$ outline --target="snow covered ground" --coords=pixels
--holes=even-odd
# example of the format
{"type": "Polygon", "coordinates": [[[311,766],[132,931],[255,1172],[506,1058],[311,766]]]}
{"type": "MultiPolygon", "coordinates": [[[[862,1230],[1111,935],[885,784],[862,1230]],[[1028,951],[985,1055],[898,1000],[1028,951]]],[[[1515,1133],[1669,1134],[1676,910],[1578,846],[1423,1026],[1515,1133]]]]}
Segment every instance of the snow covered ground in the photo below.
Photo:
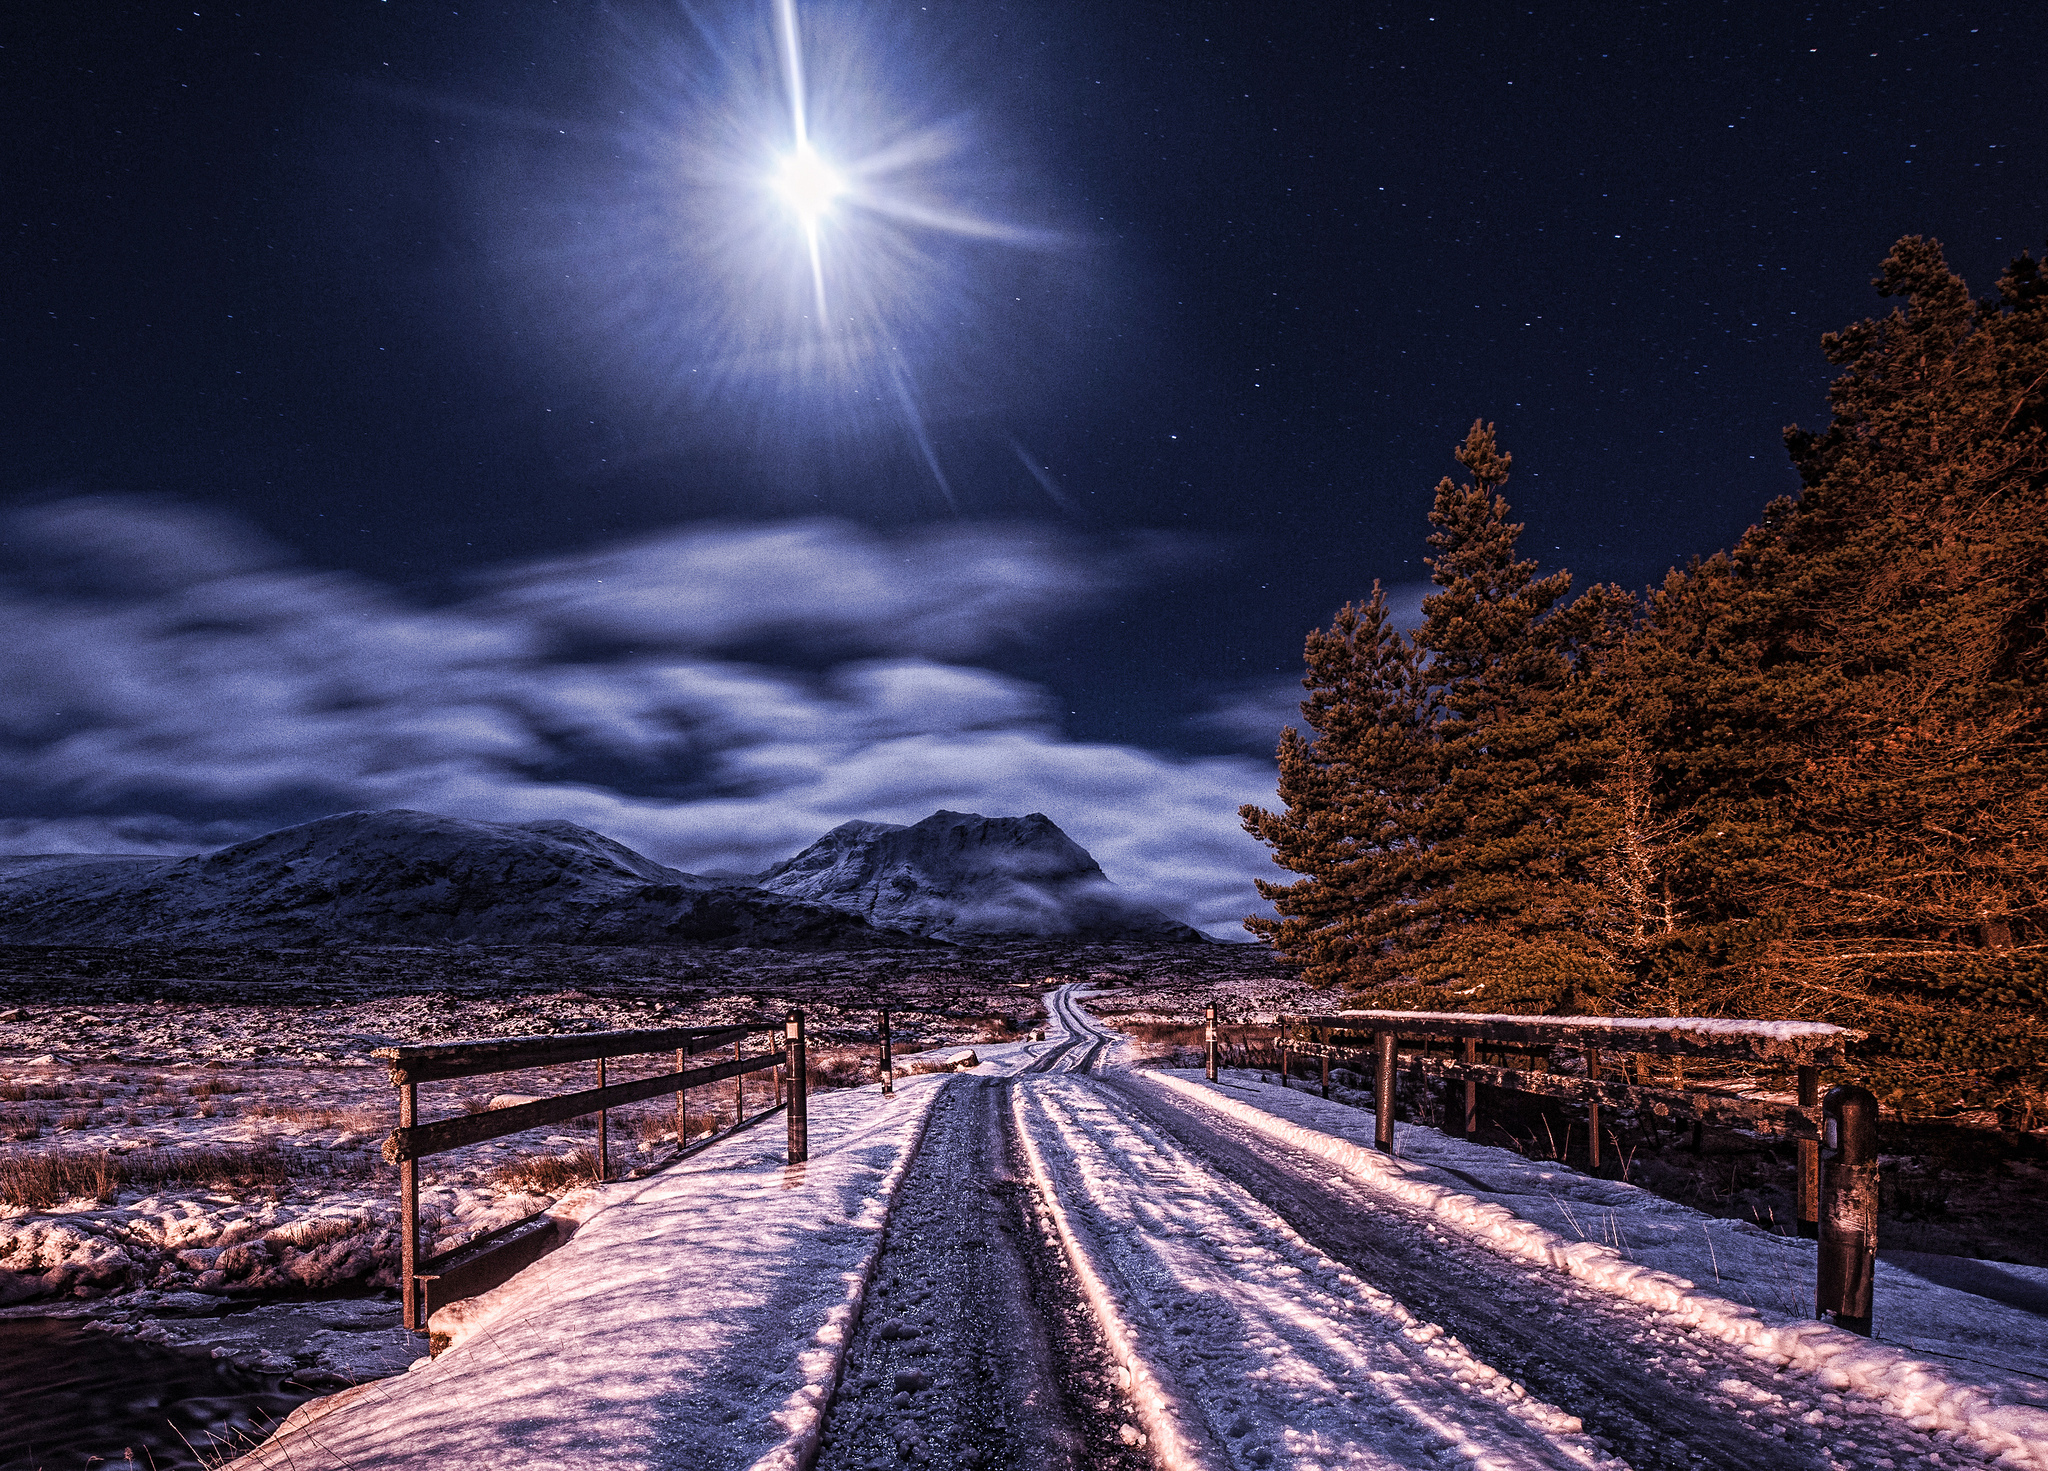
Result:
{"type": "MultiPolygon", "coordinates": [[[[1302,1148],[1344,1171],[1346,1175],[1501,1252],[1650,1309],[1660,1317],[1714,1337],[1779,1370],[1793,1392],[1761,1411],[1796,1411],[1805,1425],[1831,1428],[1879,1410],[1932,1437],[1927,1456],[1976,1452],[2015,1466],[2048,1467],[2048,1318],[1884,1268],[1877,1299],[1882,1337],[1874,1343],[1815,1322],[1806,1306],[1813,1278],[1813,1245],[1698,1213],[1631,1187],[1397,1125],[1397,1158],[1373,1150],[1371,1113],[1229,1074],[1215,1086],[1191,1074],[1160,1074],[1159,1085],[1253,1128],[1276,1144],[1302,1148]]],[[[1718,1388],[1743,1399],[1741,1383],[1727,1381],[1718,1388]]]]}
{"type": "Polygon", "coordinates": [[[506,1467],[799,1467],[811,1449],[878,1246],[889,1202],[944,1075],[907,1080],[887,1102],[874,1089],[823,1096],[810,1109],[811,1161],[788,1167],[779,1117],[648,1179],[596,1187],[580,1205],[583,1222],[567,1243],[501,1289],[437,1313],[432,1327],[452,1339],[449,1349],[396,1378],[368,1383],[307,1406],[238,1467],[371,1468],[428,1464],[506,1467]]]}
{"type": "Polygon", "coordinates": [[[1125,1358],[1135,1402],[1162,1464],[1174,1471],[1279,1465],[1338,1468],[1431,1465],[1446,1457],[1494,1466],[1596,1467],[1612,1464],[1582,1434],[1579,1420],[1537,1400],[1464,1350],[1463,1346],[1301,1239],[1279,1216],[1230,1183],[1216,1179],[1161,1133],[1129,1118],[1082,1076],[1051,1075],[1015,1091],[1018,1120],[1060,1232],[1125,1358]]]}
{"type": "MultiPolygon", "coordinates": [[[[1212,1086],[1195,1075],[1122,1071],[1129,1057],[1061,992],[1049,1043],[978,1048],[981,1076],[1001,1075],[1035,1183],[1037,1220],[1064,1246],[1120,1366],[1131,1441],[1166,1468],[1618,1467],[1625,1464],[1563,1398],[1535,1392],[1356,1265],[1334,1259],[1147,1113],[1119,1104],[1134,1088],[1187,1118],[1314,1160],[1355,1209],[1378,1199],[1442,1251],[1502,1261],[1515,1284],[1514,1310],[1626,1337],[1618,1351],[1674,1367],[1666,1377],[1700,1414],[1782,1450],[1768,1465],[1877,1468],[1990,1465],[2048,1469],[2048,1319],[2009,1304],[1882,1268],[1875,1344],[1817,1325],[1805,1313],[1812,1247],[1689,1210],[1633,1188],[1401,1125],[1396,1159],[1372,1152],[1370,1113],[1235,1074],[1212,1086]],[[1614,1307],[1587,1312],[1588,1291],[1614,1307]]],[[[937,1093],[962,1081],[943,1073],[904,1080],[892,1101],[871,1087],[814,1098],[809,1165],[786,1167],[779,1119],[647,1179],[608,1185],[568,1203],[582,1223],[566,1245],[498,1291],[436,1316],[454,1346],[410,1372],[310,1404],[242,1467],[392,1466],[429,1462],[510,1467],[799,1467],[811,1451],[880,1248],[890,1203],[937,1093]]],[[[1998,1268],[2029,1290],[2042,1274],[1998,1268]]]]}
{"type": "MultiPolygon", "coordinates": [[[[1283,1091],[1272,1074],[1226,1070],[1214,1089],[1194,1070],[1161,1071],[1161,1076],[1348,1143],[1373,1156],[1358,1163],[1388,1185],[1411,1186],[1410,1198],[1480,1218],[1462,1199],[1493,1205],[1567,1243],[1607,1247],[1621,1263],[1691,1280],[1713,1296],[1781,1319],[1811,1321],[1817,1247],[1814,1241],[1766,1232],[1748,1223],[1706,1215],[1627,1184],[1446,1136],[1432,1128],[1396,1123],[1394,1159],[1373,1151],[1374,1116],[1369,1108],[1325,1101],[1299,1083],[1283,1091]]],[[[1960,1375],[2002,1386],[2020,1402],[2048,1407],[2048,1317],[1978,1293],[1956,1291],[1881,1259],[1876,1272],[1876,1340],[1952,1365],[1960,1375]]],[[[1990,1291],[2002,1277],[2022,1301],[2048,1289],[2048,1269],[1989,1262],[1973,1264],[1990,1291]]],[[[1508,1227],[1498,1242],[1509,1251],[1526,1235],[1508,1227]]],[[[1333,1087],[1333,1092],[1366,1104],[1370,1097],[1333,1087]]],[[[1492,1227],[1474,1225],[1491,1239],[1492,1227]]]]}

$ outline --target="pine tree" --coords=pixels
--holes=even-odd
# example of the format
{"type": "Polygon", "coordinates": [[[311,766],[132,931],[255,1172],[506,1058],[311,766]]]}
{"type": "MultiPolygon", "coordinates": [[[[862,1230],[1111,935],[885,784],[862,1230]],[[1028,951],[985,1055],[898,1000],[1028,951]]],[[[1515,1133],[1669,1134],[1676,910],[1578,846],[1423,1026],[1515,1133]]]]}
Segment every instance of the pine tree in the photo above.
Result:
{"type": "Polygon", "coordinates": [[[1695,942],[1664,954],[1658,984],[1685,1009],[1837,1019],[1872,1031],[1873,1083],[1913,1108],[2000,1107],[2013,1122],[2042,1116],[2048,1054],[2048,758],[2042,689],[2048,571],[2048,296],[2032,258],[2021,257],[1990,301],[1974,303],[1933,242],[1908,237],[1895,247],[1874,284],[1904,308],[1822,339],[1838,375],[1825,432],[1786,432],[1805,489],[1798,501],[1775,503],[1733,552],[1666,581],[1630,661],[1629,708],[1655,735],[1662,811],[1688,828],[1677,869],[1697,924],[1695,942]]]}
{"type": "Polygon", "coordinates": [[[1299,963],[1311,984],[1367,987],[1397,978],[1410,920],[1406,899],[1417,824],[1429,770],[1429,707],[1412,648],[1392,624],[1384,592],[1376,582],[1368,603],[1341,608],[1329,629],[1312,631],[1306,639],[1303,716],[1310,738],[1289,726],[1279,746],[1281,814],[1248,805],[1240,810],[1246,830],[1271,845],[1275,864],[1306,877],[1293,884],[1258,882],[1260,893],[1273,902],[1279,918],[1249,917],[1245,925],[1299,963]]]}
{"type": "Polygon", "coordinates": [[[1414,947],[1407,972],[1418,985],[1374,1003],[1506,1011],[1582,1011],[1612,999],[1620,977],[1598,931],[1602,897],[1597,868],[1611,845],[1612,814],[1597,790],[1617,752],[1608,734],[1598,663],[1630,620],[1630,601],[1604,586],[1559,609],[1572,584],[1568,571],[1537,578],[1535,564],[1515,556],[1520,531],[1500,493],[1512,468],[1490,425],[1477,421],[1454,454],[1473,479],[1440,481],[1431,517],[1432,576],[1440,591],[1425,600],[1417,644],[1429,657],[1427,675],[1442,713],[1435,730],[1436,784],[1423,818],[1413,893],[1414,929],[1427,941],[1414,947]]]}
{"type": "Polygon", "coordinates": [[[1305,718],[1315,738],[1287,731],[1280,746],[1282,814],[1243,808],[1246,829],[1273,846],[1276,864],[1307,877],[1293,885],[1261,884],[1281,917],[1246,921],[1321,984],[1345,984],[1367,1004],[1414,1009],[1573,1010],[1612,992],[1618,971],[1595,908],[1611,820],[1598,786],[1609,758],[1597,664],[1631,620],[1632,603],[1613,589],[1599,588],[1560,610],[1570,574],[1536,579],[1534,563],[1516,560],[1517,526],[1499,493],[1511,468],[1489,425],[1477,422],[1454,454],[1474,478],[1441,481],[1431,519],[1435,593],[1424,602],[1425,624],[1412,647],[1389,625],[1382,591],[1308,638],[1305,718]]]}

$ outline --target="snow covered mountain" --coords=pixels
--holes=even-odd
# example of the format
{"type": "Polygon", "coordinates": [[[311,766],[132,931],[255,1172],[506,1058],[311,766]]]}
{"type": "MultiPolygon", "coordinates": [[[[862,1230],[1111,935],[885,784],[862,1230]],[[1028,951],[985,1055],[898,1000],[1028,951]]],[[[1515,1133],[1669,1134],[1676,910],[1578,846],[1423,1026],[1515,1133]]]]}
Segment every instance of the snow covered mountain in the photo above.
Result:
{"type": "Polygon", "coordinates": [[[396,944],[430,942],[741,945],[846,948],[906,942],[845,909],[689,875],[661,865],[598,833],[562,821],[501,825],[398,810],[339,814],[270,833],[205,855],[182,859],[110,855],[47,855],[0,859],[0,943],[98,944],[146,941],[186,944],[346,942],[396,944]]]}
{"type": "Polygon", "coordinates": [[[758,875],[753,882],[772,892],[852,910],[878,925],[949,940],[1028,936],[1198,942],[1201,933],[1119,893],[1089,854],[1045,816],[995,817],[940,811],[911,826],[859,821],[842,824],[794,857],[758,875]]]}

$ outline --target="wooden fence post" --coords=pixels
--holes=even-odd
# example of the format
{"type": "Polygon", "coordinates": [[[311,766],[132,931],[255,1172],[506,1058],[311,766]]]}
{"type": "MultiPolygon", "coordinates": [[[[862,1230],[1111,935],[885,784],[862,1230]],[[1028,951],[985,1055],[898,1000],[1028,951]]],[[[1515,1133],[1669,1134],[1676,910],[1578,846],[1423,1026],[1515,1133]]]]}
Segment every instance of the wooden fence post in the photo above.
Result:
{"type": "MultiPolygon", "coordinates": [[[[1601,1166],[1600,1129],[1601,1125],[1600,1106],[1597,1101],[1589,1101],[1590,1169],[1597,1174],[1601,1166]]],[[[1589,1083],[1597,1081],[1601,1073],[1601,1052],[1597,1047],[1587,1047],[1585,1051],[1587,1078],[1589,1083]]]]}
{"type": "Polygon", "coordinates": [[[1209,1081],[1216,1081],[1218,1077],[1218,1043],[1217,1008],[1214,1002],[1206,1004],[1205,1011],[1206,1076],[1209,1081]]]}
{"type": "MultiPolygon", "coordinates": [[[[676,1091],[676,1148],[681,1149],[690,1143],[690,1089],[679,1087],[676,1091]]],[[[676,1050],[676,1070],[679,1074],[690,1065],[690,1048],[679,1046],[676,1050]]]]}
{"type": "MultiPolygon", "coordinates": [[[[1469,1078],[1464,1085],[1464,1137],[1469,1140],[1478,1132],[1477,1083],[1469,1078]]],[[[1466,1038],[1463,1043],[1463,1062],[1476,1066],[1478,1058],[1478,1044],[1475,1038],[1466,1038]]]]}
{"type": "Polygon", "coordinates": [[[1381,1152],[1392,1153],[1394,1149],[1394,1112],[1396,1037],[1392,1032],[1382,1031],[1374,1034],[1375,1056],[1375,1132],[1376,1146],[1381,1152]]]}
{"type": "MultiPolygon", "coordinates": [[[[596,1163],[596,1178],[600,1183],[609,1179],[608,1136],[608,1110],[601,1107],[598,1111],[596,1163]]],[[[597,1069],[597,1083],[600,1088],[607,1086],[607,1059],[600,1057],[596,1059],[597,1069]]]]}
{"type": "Polygon", "coordinates": [[[893,1096],[893,1072],[892,1039],[888,1007],[881,1008],[880,1049],[881,1091],[884,1096],[893,1096]]]}
{"type": "MultiPolygon", "coordinates": [[[[408,1331],[425,1332],[417,1272],[419,1260],[419,1203],[417,1158],[406,1158],[400,1165],[401,1292],[403,1325],[408,1331]]],[[[400,1086],[399,1109],[399,1128],[408,1130],[417,1124],[417,1084],[405,1083],[400,1086]]]]}
{"type": "Polygon", "coordinates": [[[786,1024],[786,1040],[788,1083],[788,1164],[804,1163],[808,1159],[807,1138],[807,1069],[803,1011],[791,1011],[786,1024]]]}
{"type": "Polygon", "coordinates": [[[1878,1101],[1867,1089],[1851,1085],[1832,1088],[1825,1099],[1824,1140],[1833,1153],[1823,1174],[1819,1257],[1816,1288],[1816,1316],[1824,1318],[1831,1312],[1836,1326],[1867,1337],[1872,1333],[1874,1273],[1880,1181],[1877,1147],[1878,1101]]]}
{"type": "MultiPolygon", "coordinates": [[[[1799,1140],[1797,1144],[1798,1170],[1798,1234],[1805,1239],[1818,1239],[1820,1234],[1820,1207],[1821,1179],[1820,1142],[1816,1140],[1799,1140]]],[[[1820,1104],[1819,1069],[1815,1066],[1800,1066],[1797,1070],[1798,1102],[1802,1108],[1812,1108],[1820,1104]]]]}

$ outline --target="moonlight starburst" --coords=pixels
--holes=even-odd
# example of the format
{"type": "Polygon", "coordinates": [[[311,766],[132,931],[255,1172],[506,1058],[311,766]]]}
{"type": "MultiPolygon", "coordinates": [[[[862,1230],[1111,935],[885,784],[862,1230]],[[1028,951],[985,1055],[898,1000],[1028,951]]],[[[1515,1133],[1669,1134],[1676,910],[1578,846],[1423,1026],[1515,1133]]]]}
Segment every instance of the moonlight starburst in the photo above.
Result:
{"type": "MultiPolygon", "coordinates": [[[[986,130],[974,109],[991,104],[987,85],[957,63],[964,38],[923,11],[830,0],[799,10],[793,0],[767,0],[768,9],[682,10],[689,29],[676,30],[674,9],[621,22],[620,64],[638,92],[607,137],[616,150],[548,196],[527,281],[564,308],[563,338],[606,376],[612,402],[637,396],[668,434],[702,445],[742,435],[813,480],[833,464],[879,466],[901,445],[950,502],[944,447],[1002,446],[1005,434],[966,428],[1032,396],[1031,373],[1058,349],[1048,290],[1068,291],[1060,263],[1077,260],[1070,237],[1029,218],[1049,197],[1006,134],[986,130]]],[[[521,197],[536,199],[529,174],[521,197]]]]}

